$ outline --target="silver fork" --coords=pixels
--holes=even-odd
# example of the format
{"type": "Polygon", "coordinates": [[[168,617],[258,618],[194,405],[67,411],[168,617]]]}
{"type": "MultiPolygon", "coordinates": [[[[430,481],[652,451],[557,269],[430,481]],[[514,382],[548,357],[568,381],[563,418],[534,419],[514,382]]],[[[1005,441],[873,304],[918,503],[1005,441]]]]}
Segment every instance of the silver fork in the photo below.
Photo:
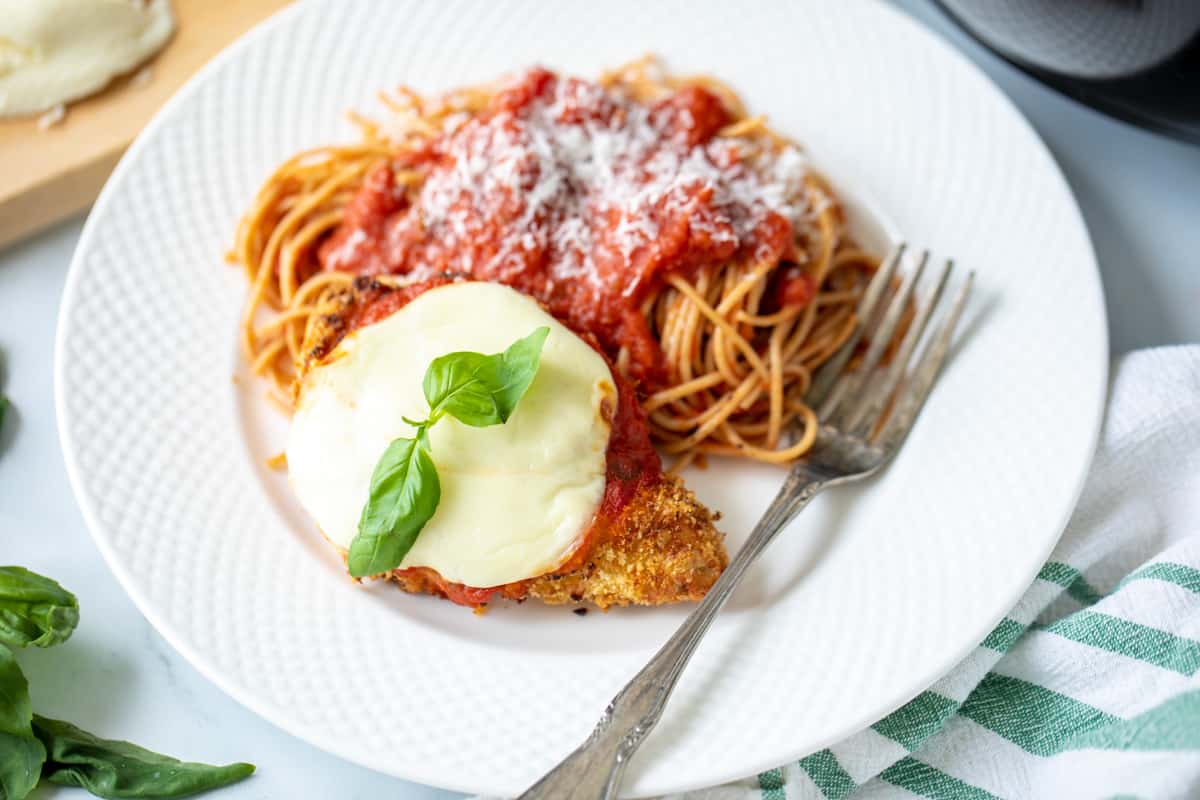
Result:
{"type": "Polygon", "coordinates": [[[702,601],[648,664],[617,694],[587,740],[523,794],[518,800],[609,800],[616,798],[625,768],[642,741],[659,720],[677,680],[709,626],[756,558],[816,495],[826,488],[866,478],[878,472],[899,450],[931,390],[947,352],[973,282],[973,273],[967,276],[939,326],[927,338],[923,337],[950,279],[954,263],[947,260],[922,298],[911,302],[930,255],[926,250],[897,286],[893,280],[906,248],[902,243],[893,250],[873,278],[859,303],[855,333],[816,374],[805,400],[816,410],[821,424],[813,450],[790,470],[785,482],[743,546],[702,601]],[[915,305],[916,312],[890,363],[881,363],[908,309],[915,305]],[[845,370],[866,332],[868,348],[856,370],[845,370]],[[925,339],[919,356],[914,354],[925,339]]]}

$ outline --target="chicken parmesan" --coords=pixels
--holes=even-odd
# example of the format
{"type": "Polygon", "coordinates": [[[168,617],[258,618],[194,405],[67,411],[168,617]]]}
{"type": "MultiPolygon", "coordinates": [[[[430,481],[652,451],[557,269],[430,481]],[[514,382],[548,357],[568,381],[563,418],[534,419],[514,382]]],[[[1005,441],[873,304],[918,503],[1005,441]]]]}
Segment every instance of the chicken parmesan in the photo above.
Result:
{"type": "MultiPolygon", "coordinates": [[[[672,77],[649,57],[588,81],[536,67],[491,84],[426,98],[406,88],[382,97],[390,112],[379,122],[357,117],[364,141],[300,153],[272,174],[240,226],[235,254],[251,281],[242,339],[253,370],[274,380],[278,402],[296,414],[287,458],[297,492],[328,538],[343,549],[362,527],[374,459],[398,435],[445,482],[442,504],[396,567],[382,572],[411,591],[429,591],[472,606],[497,596],[607,605],[697,599],[712,585],[727,560],[712,517],[672,475],[688,464],[716,454],[788,465],[811,449],[819,425],[804,398],[814,371],[840,348],[856,327],[855,308],[877,261],[851,241],[839,200],[797,145],[748,113],[734,91],[711,77],[672,77]],[[439,353],[461,348],[494,353],[535,326],[547,328],[545,374],[533,380],[527,402],[505,426],[476,431],[450,420],[434,430],[421,420],[420,369],[439,353]],[[424,314],[440,307],[436,324],[424,314]],[[665,473],[659,452],[673,461],[665,473]]],[[[356,559],[351,546],[350,572],[381,561],[356,559]]]]}
{"type": "Polygon", "coordinates": [[[433,357],[462,349],[494,350],[534,324],[550,327],[537,377],[507,425],[479,429],[460,424],[439,425],[429,434],[440,479],[442,502],[399,567],[383,575],[410,591],[434,593],[464,605],[483,606],[496,596],[518,600],[532,597],[548,603],[590,602],[596,605],[657,604],[700,599],[724,569],[727,556],[711,515],[674,477],[665,476],[631,385],[614,372],[596,347],[554,319],[531,298],[501,284],[438,279],[400,285],[382,279],[361,278],[334,298],[311,326],[298,381],[287,459],[293,489],[327,538],[344,553],[350,547],[377,456],[422,409],[421,372],[433,357]]]}

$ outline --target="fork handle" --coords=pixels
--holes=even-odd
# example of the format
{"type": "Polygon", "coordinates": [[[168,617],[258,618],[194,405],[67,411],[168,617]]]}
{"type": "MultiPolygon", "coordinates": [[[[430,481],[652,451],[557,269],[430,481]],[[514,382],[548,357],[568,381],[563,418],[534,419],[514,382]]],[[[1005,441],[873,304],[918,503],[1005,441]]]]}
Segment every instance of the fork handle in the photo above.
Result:
{"type": "Polygon", "coordinates": [[[716,615],[737,586],[747,570],[784,527],[830,482],[823,477],[816,477],[797,468],[789,472],[787,480],[742,547],[701,603],[692,611],[677,631],[646,665],[614,698],[587,740],[517,799],[522,800],[613,800],[617,795],[625,768],[645,737],[658,722],[681,673],[716,615]]]}

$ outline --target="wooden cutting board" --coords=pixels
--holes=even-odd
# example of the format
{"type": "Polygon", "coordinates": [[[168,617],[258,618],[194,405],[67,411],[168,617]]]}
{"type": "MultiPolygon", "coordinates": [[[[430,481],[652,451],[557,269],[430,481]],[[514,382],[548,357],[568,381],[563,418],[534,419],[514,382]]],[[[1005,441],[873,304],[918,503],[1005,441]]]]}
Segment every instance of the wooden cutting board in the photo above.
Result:
{"type": "Polygon", "coordinates": [[[99,94],[68,105],[65,119],[52,127],[40,129],[36,118],[0,119],[0,247],[83,210],[91,204],[122,153],[158,109],[190,76],[225,46],[257,22],[287,4],[288,0],[238,0],[232,3],[209,0],[172,0],[177,22],[177,32],[158,55],[147,63],[149,72],[139,76],[140,68],[115,82],[99,94]]]}

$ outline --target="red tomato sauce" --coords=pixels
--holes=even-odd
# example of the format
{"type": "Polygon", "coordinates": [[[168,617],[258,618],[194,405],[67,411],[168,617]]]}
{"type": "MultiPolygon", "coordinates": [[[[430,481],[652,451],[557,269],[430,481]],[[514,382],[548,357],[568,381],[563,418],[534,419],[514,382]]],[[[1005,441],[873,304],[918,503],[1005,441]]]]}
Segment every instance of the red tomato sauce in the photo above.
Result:
{"type": "Polygon", "coordinates": [[[416,152],[403,154],[371,171],[348,207],[342,224],[319,250],[322,268],[364,274],[460,275],[505,283],[538,299],[558,319],[593,336],[609,359],[626,349],[633,378],[652,390],[666,381],[661,351],[642,314],[643,302],[660,288],[667,273],[690,276],[702,267],[736,258],[777,259],[791,255],[793,226],[767,188],[765,176],[743,163],[737,142],[715,136],[733,118],[717,96],[699,87],[684,88],[649,107],[593,84],[534,68],[494,95],[488,108],[416,152]],[[395,169],[417,170],[424,178],[418,190],[408,191],[395,180],[395,169]]]}

